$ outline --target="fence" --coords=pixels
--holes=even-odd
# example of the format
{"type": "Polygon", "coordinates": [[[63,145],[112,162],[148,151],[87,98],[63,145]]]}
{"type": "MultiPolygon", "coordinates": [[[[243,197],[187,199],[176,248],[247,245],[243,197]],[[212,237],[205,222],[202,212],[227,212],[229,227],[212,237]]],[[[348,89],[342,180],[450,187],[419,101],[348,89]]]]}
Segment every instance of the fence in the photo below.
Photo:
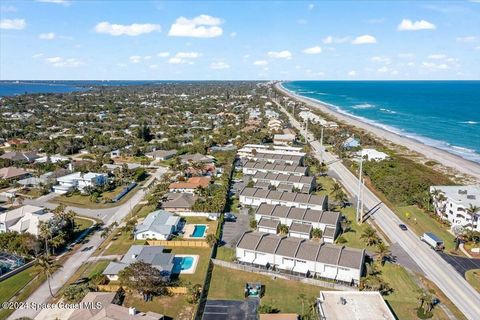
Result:
{"type": "Polygon", "coordinates": [[[199,247],[208,248],[209,246],[204,240],[190,241],[175,241],[161,240],[148,240],[146,241],[148,245],[164,246],[171,247],[199,247]]]}
{"type": "Polygon", "coordinates": [[[0,276],[0,282],[1,282],[22,271],[34,265],[36,260],[33,260],[11,271],[0,276]]]}
{"type": "Polygon", "coordinates": [[[309,278],[286,273],[275,272],[268,270],[255,267],[248,265],[239,264],[216,259],[212,259],[213,264],[219,266],[242,271],[255,273],[260,274],[271,277],[273,276],[278,278],[297,281],[311,285],[343,291],[358,291],[358,287],[343,285],[343,284],[320,280],[319,279],[309,278]]]}
{"type": "MultiPolygon", "coordinates": [[[[109,284],[105,285],[98,285],[97,287],[99,291],[108,292],[114,292],[118,291],[121,287],[120,285],[116,284],[109,284]]],[[[172,294],[187,294],[188,292],[188,288],[186,287],[166,287],[167,290],[172,294]]],[[[122,288],[126,291],[131,291],[131,290],[127,288],[122,288]]]]}

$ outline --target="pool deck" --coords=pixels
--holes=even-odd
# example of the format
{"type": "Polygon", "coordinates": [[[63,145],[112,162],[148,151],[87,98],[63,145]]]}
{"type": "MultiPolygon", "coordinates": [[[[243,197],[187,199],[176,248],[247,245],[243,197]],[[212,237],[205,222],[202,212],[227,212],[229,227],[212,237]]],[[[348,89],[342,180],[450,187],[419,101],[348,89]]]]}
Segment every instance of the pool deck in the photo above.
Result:
{"type": "Polygon", "coordinates": [[[199,258],[199,255],[185,254],[176,254],[173,256],[178,257],[192,257],[194,261],[193,262],[192,267],[187,270],[184,270],[180,271],[180,275],[183,274],[193,274],[195,273],[199,258]]]}
{"type": "Polygon", "coordinates": [[[184,233],[183,238],[186,239],[205,239],[207,233],[208,227],[208,225],[206,224],[186,224],[183,229],[184,233]],[[201,237],[194,237],[193,235],[195,228],[195,226],[205,226],[206,228],[203,236],[201,237]]]}

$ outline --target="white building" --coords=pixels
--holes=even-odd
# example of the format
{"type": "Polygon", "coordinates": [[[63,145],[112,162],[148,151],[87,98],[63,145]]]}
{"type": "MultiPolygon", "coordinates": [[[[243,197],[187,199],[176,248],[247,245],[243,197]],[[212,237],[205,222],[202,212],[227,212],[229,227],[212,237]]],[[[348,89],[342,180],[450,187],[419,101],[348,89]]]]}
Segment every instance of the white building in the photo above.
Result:
{"type": "Polygon", "coordinates": [[[374,149],[363,149],[359,151],[355,154],[359,157],[362,157],[368,161],[381,161],[386,159],[389,158],[388,154],[384,153],[385,152],[378,151],[374,149]]]}
{"type": "Polygon", "coordinates": [[[252,178],[258,188],[260,184],[264,185],[268,188],[271,186],[275,187],[277,191],[278,190],[292,191],[292,189],[296,189],[300,192],[305,193],[309,193],[316,188],[316,180],[314,176],[300,176],[289,174],[280,174],[261,172],[257,172],[252,178]]]}
{"type": "Polygon", "coordinates": [[[303,152],[301,147],[284,146],[274,145],[252,144],[247,144],[236,152],[241,157],[251,157],[255,153],[263,153],[283,155],[290,155],[305,156],[307,153],[303,152]]]}
{"type": "Polygon", "coordinates": [[[277,220],[281,224],[286,225],[289,229],[290,236],[310,239],[312,229],[320,229],[322,232],[322,237],[324,242],[333,243],[340,230],[340,222],[341,214],[337,212],[299,208],[276,205],[270,205],[264,203],[257,208],[255,214],[255,220],[259,222],[262,221],[266,226],[274,225],[277,220]]]}
{"type": "Polygon", "coordinates": [[[375,319],[382,320],[393,320],[397,319],[392,312],[384,300],[381,294],[377,291],[320,291],[320,296],[317,301],[320,320],[338,319],[353,320],[371,320],[375,319]]]}
{"type": "Polygon", "coordinates": [[[181,219],[180,217],[166,211],[162,210],[158,210],[153,212],[152,212],[145,218],[143,222],[137,225],[134,232],[135,238],[137,240],[153,239],[154,240],[169,240],[173,234],[179,231],[181,219]]]}
{"type": "Polygon", "coordinates": [[[298,113],[298,115],[303,121],[307,121],[307,120],[315,124],[318,124],[324,126],[327,124],[327,121],[315,114],[310,111],[302,111],[298,113]]]}
{"type": "Polygon", "coordinates": [[[247,231],[240,238],[236,247],[236,259],[241,263],[276,270],[281,270],[291,273],[309,277],[316,277],[330,279],[344,282],[350,284],[358,284],[363,273],[365,256],[365,250],[351,248],[320,242],[314,242],[309,240],[291,237],[284,237],[268,233],[247,231]]]}
{"type": "Polygon", "coordinates": [[[296,138],[294,134],[275,134],[274,137],[274,144],[279,145],[288,145],[294,142],[296,138]]]}
{"type": "Polygon", "coordinates": [[[280,191],[266,190],[262,189],[245,187],[240,193],[239,200],[242,205],[257,207],[264,203],[272,205],[278,205],[290,207],[305,208],[324,211],[327,210],[328,204],[328,197],[324,196],[314,195],[299,193],[280,191]]]}
{"type": "Polygon", "coordinates": [[[13,210],[4,212],[0,214],[0,233],[11,231],[15,231],[21,233],[26,232],[37,236],[39,234],[38,227],[40,222],[44,222],[49,220],[53,217],[52,213],[46,211],[45,208],[29,205],[25,205],[21,207],[13,210]]]}
{"type": "Polygon", "coordinates": [[[274,118],[269,120],[267,126],[270,131],[278,131],[282,129],[283,127],[283,123],[281,120],[274,118]]]}
{"type": "Polygon", "coordinates": [[[57,178],[58,185],[55,185],[53,188],[55,193],[64,194],[76,188],[80,191],[83,191],[85,187],[95,187],[105,185],[108,181],[108,175],[101,173],[86,173],[77,172],[61,177],[57,178]]]}
{"type": "Polygon", "coordinates": [[[308,171],[308,167],[305,167],[296,165],[280,164],[274,163],[270,163],[266,161],[249,161],[243,166],[242,170],[243,174],[250,175],[254,175],[258,172],[280,174],[292,175],[299,176],[303,176],[307,175],[308,171]]]}
{"type": "Polygon", "coordinates": [[[470,214],[468,210],[470,206],[480,208],[480,185],[470,185],[468,186],[431,186],[430,189],[433,199],[433,203],[436,212],[442,219],[447,220],[451,223],[453,227],[457,225],[478,231],[480,231],[480,225],[479,221],[480,215],[480,209],[477,213],[470,214]]]}

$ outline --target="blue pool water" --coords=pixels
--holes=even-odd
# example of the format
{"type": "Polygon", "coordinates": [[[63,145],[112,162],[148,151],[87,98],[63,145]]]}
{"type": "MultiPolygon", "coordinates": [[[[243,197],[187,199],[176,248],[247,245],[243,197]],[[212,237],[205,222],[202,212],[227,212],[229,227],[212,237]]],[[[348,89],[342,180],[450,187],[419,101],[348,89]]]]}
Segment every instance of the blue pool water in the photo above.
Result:
{"type": "Polygon", "coordinates": [[[206,229],[206,226],[204,225],[195,225],[193,234],[192,235],[193,238],[200,238],[204,237],[206,229]]]}
{"type": "Polygon", "coordinates": [[[173,260],[174,265],[172,273],[177,273],[177,274],[181,272],[181,271],[188,270],[191,268],[192,268],[194,262],[194,258],[189,256],[177,257],[176,255],[173,260]]]}

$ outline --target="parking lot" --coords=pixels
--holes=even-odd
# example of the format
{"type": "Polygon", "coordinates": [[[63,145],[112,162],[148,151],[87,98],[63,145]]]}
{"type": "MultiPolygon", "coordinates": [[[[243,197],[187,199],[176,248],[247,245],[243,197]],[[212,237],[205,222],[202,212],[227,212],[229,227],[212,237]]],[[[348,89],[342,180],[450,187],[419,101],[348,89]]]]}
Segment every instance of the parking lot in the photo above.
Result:
{"type": "Polygon", "coordinates": [[[472,259],[464,257],[460,257],[451,255],[441,252],[439,252],[440,256],[457,270],[462,277],[465,277],[465,272],[472,269],[480,269],[480,259],[472,259]]]}
{"type": "Polygon", "coordinates": [[[257,320],[257,308],[259,303],[259,299],[248,299],[243,301],[225,300],[207,300],[202,320],[257,320]]]}
{"type": "Polygon", "coordinates": [[[228,247],[234,247],[242,234],[249,229],[249,218],[247,209],[241,209],[237,215],[236,213],[237,220],[234,222],[226,221],[223,226],[222,236],[221,240],[223,244],[228,247]]]}

